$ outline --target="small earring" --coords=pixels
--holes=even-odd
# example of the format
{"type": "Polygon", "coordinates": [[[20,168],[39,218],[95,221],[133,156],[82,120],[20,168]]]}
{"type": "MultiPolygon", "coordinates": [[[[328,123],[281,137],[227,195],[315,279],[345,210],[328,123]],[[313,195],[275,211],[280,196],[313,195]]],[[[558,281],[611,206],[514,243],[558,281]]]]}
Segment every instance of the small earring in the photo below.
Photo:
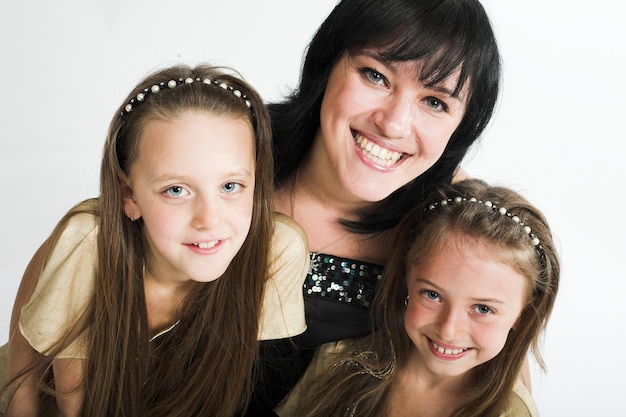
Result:
{"type": "Polygon", "coordinates": [[[408,306],[409,300],[409,296],[407,296],[404,302],[404,305],[407,306],[408,306]]]}
{"type": "Polygon", "coordinates": [[[135,210],[131,210],[130,217],[131,222],[135,222],[134,211],[135,210]]]}

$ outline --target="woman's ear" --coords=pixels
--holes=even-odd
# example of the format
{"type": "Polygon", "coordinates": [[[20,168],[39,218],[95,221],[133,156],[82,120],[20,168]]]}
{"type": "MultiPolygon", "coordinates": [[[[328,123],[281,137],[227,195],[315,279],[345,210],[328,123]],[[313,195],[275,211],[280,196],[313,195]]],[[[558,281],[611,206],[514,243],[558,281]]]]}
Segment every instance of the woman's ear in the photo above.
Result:
{"type": "Polygon", "coordinates": [[[121,193],[123,202],[124,212],[127,217],[133,222],[137,220],[141,217],[141,211],[136,201],[132,190],[129,185],[125,183],[121,185],[121,193]]]}

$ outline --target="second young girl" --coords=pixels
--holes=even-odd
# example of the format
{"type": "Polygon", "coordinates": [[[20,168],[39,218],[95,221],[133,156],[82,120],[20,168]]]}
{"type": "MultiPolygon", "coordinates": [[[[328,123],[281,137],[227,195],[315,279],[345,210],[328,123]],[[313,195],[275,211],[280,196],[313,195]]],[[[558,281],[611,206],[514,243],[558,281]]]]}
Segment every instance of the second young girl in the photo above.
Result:
{"type": "Polygon", "coordinates": [[[306,241],[299,227],[286,216],[274,216],[271,196],[273,178],[270,122],[261,98],[250,86],[228,71],[206,66],[191,68],[180,66],[159,71],[145,78],[126,99],[111,123],[102,161],[100,197],[78,204],[61,221],[41,250],[48,254],[45,263],[35,256],[27,274],[21,285],[13,313],[9,350],[8,416],[33,416],[45,413],[40,397],[53,398],[62,416],[231,416],[246,409],[253,383],[258,340],[292,336],[305,330],[301,281],[308,265],[306,241]]]}
{"type": "Polygon", "coordinates": [[[536,407],[527,389],[517,377],[530,347],[543,367],[538,348],[538,340],[552,311],[558,287],[560,267],[548,225],[543,215],[517,193],[502,187],[491,187],[479,180],[466,180],[440,189],[422,206],[415,209],[401,222],[390,262],[384,274],[373,308],[376,319],[375,331],[364,338],[325,345],[316,353],[316,358],[296,388],[278,408],[280,417],[328,416],[458,417],[537,416],[536,407]]]}

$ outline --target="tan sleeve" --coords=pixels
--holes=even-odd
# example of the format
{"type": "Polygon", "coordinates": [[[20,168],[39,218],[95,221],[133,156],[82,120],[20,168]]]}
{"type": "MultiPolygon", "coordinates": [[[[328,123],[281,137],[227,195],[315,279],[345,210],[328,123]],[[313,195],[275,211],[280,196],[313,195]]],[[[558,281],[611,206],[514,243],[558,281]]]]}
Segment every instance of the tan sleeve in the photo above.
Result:
{"type": "MultiPolygon", "coordinates": [[[[28,302],[22,307],[19,325],[21,332],[34,349],[41,353],[46,352],[77,320],[85,310],[93,292],[95,272],[95,266],[97,262],[96,241],[98,230],[95,215],[81,213],[72,218],[53,249],[39,279],[33,294],[28,302]]],[[[89,358],[83,336],[59,354],[56,358],[89,358]]]]}
{"type": "Polygon", "coordinates": [[[306,236],[300,226],[288,216],[280,213],[275,213],[275,228],[271,248],[271,265],[270,278],[266,284],[265,293],[262,308],[258,339],[263,340],[279,339],[294,336],[303,332],[306,328],[304,309],[303,284],[309,266],[308,243],[306,236]]]}
{"type": "Polygon", "coordinates": [[[518,379],[515,384],[508,404],[505,410],[501,415],[501,417],[538,417],[539,415],[537,407],[529,391],[520,379],[518,379]]]}
{"type": "Polygon", "coordinates": [[[330,342],[320,346],[316,351],[312,360],[305,372],[294,387],[282,401],[278,404],[274,410],[277,415],[281,417],[300,417],[300,402],[302,397],[309,395],[312,383],[321,375],[328,372],[334,364],[337,354],[345,348],[345,344],[342,340],[338,342],[330,342]]]}

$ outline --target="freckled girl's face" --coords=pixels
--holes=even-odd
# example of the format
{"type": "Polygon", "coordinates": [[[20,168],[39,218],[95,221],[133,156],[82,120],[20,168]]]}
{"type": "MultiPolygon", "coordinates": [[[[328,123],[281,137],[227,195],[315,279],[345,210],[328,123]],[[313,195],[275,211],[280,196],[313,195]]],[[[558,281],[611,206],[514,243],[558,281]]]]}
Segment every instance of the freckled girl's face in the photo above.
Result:
{"type": "Polygon", "coordinates": [[[136,217],[142,216],[148,243],[148,270],[155,276],[182,282],[191,280],[205,282],[214,280],[221,276],[242,245],[249,231],[252,213],[255,178],[254,133],[248,121],[202,112],[187,111],[174,120],[152,120],[147,122],[141,134],[137,160],[130,169],[129,184],[133,194],[125,199],[126,213],[133,209],[136,217]]]}
{"type": "Polygon", "coordinates": [[[521,313],[527,297],[527,279],[514,268],[495,259],[492,254],[496,248],[468,239],[459,239],[453,244],[446,246],[422,264],[410,266],[408,275],[409,301],[405,315],[405,328],[414,346],[415,361],[434,375],[450,377],[461,375],[473,368],[492,359],[503,349],[509,333],[521,313]]]}
{"type": "Polygon", "coordinates": [[[458,74],[429,89],[418,80],[415,62],[389,63],[379,60],[374,53],[366,52],[350,56],[345,55],[331,72],[321,107],[321,124],[313,149],[316,163],[328,170],[330,178],[344,188],[344,192],[356,201],[372,202],[381,200],[431,167],[442,154],[452,134],[464,116],[466,106],[465,99],[466,91],[462,92],[461,97],[453,97],[451,93],[455,88],[458,74]]]}

